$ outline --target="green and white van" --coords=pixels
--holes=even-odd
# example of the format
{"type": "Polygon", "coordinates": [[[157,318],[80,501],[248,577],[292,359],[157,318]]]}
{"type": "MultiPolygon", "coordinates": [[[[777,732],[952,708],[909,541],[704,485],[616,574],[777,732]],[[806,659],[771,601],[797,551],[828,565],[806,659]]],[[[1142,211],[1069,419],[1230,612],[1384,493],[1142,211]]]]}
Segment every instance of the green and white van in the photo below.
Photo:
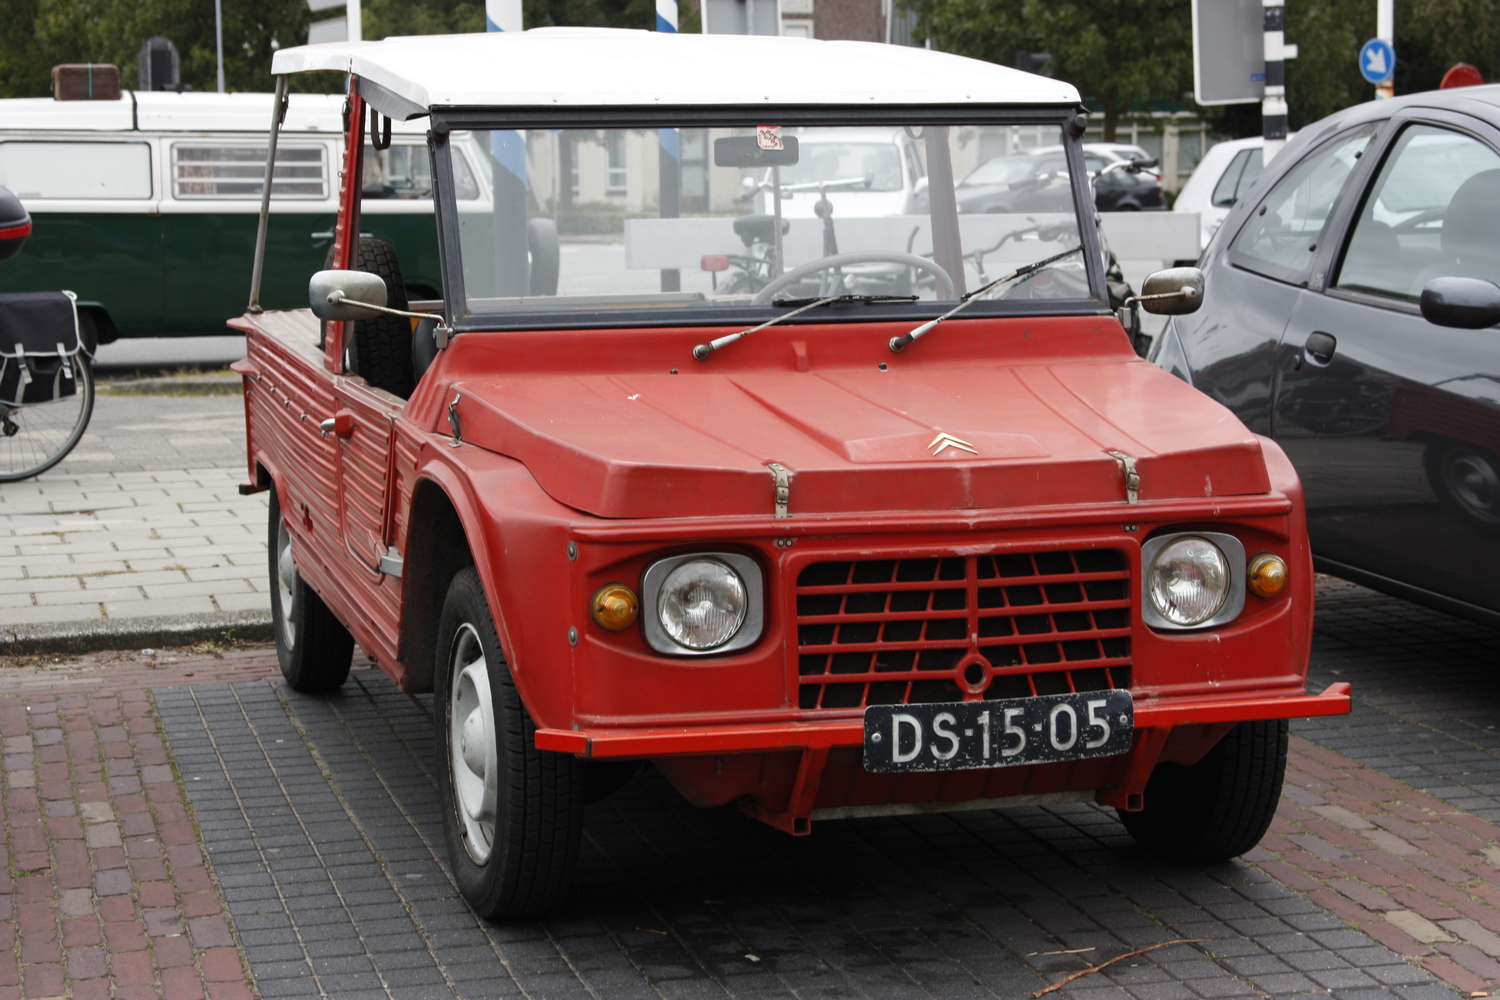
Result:
{"type": "MultiPolygon", "coordinates": [[[[24,252],[0,270],[0,291],[74,290],[87,339],[106,342],[123,337],[226,332],[225,318],[244,312],[263,184],[271,94],[208,94],[128,91],[113,101],[0,100],[0,184],[16,192],[33,218],[34,230],[24,252]]],[[[305,308],[308,274],[323,267],[333,237],[342,153],[343,96],[292,95],[278,145],[261,300],[265,308],[305,308]]],[[[365,151],[363,229],[394,246],[411,299],[441,299],[425,122],[394,122],[389,149],[365,151]]],[[[455,142],[455,172],[469,176],[456,190],[477,209],[490,197],[488,157],[473,143],[455,142]]]]}

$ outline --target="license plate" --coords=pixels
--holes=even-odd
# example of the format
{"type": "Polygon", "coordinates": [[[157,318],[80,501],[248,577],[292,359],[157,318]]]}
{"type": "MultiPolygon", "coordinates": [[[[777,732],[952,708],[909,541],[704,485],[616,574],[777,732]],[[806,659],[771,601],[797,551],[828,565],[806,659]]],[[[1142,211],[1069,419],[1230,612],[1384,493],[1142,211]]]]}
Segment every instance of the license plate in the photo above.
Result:
{"type": "Polygon", "coordinates": [[[1133,699],[1128,689],[1107,690],[980,702],[869,706],[864,715],[864,766],[870,772],[938,771],[1000,767],[1110,756],[1128,752],[1133,742],[1133,699]]]}

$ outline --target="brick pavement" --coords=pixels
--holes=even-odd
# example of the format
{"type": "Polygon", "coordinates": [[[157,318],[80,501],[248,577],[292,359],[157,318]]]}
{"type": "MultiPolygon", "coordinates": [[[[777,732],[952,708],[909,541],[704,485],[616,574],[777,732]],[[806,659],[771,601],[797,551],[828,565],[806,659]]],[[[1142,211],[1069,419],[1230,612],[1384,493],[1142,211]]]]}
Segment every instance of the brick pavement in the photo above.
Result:
{"type": "Polygon", "coordinates": [[[182,655],[102,657],[84,665],[34,658],[0,664],[0,750],[0,1000],[23,997],[120,998],[145,997],[228,1000],[255,996],[210,865],[206,861],[184,791],[176,777],[146,684],[164,672],[176,683],[213,682],[264,676],[272,669],[263,652],[230,651],[227,655],[183,650],[182,655]]]}
{"type": "Polygon", "coordinates": [[[1019,997],[1107,957],[1177,938],[1206,939],[1153,952],[1070,984],[1057,995],[1076,999],[1280,996],[1333,989],[1342,997],[1438,998],[1452,995],[1429,973],[1255,867],[1239,862],[1199,869],[1163,863],[1138,851],[1110,812],[1090,805],[819,823],[811,838],[790,838],[727,809],[694,810],[657,774],[647,771],[610,800],[589,807],[578,891],[558,915],[547,921],[490,928],[473,918],[444,874],[441,826],[433,785],[430,698],[401,695],[379,674],[363,672],[334,697],[308,698],[262,682],[157,691],[158,706],[258,988],[265,997],[318,996],[336,983],[339,996],[695,997],[700,996],[1019,997]]]}
{"type": "Polygon", "coordinates": [[[1496,985],[1498,830],[1457,806],[1492,807],[1493,754],[1479,746],[1500,709],[1500,687],[1472,666],[1493,645],[1493,633],[1362,591],[1322,600],[1314,681],[1354,680],[1358,707],[1350,719],[1298,721],[1283,811],[1254,861],[1190,870],[1139,853],[1108,811],[1089,806],[819,824],[813,838],[790,839],[727,810],[696,811],[650,771],[589,812],[579,893],[555,920],[495,929],[473,919],[446,878],[431,782],[430,701],[403,695],[367,668],[333,698],[302,698],[283,689],[265,647],[0,661],[0,735],[7,739],[0,789],[6,808],[0,913],[32,913],[0,947],[0,998],[48,995],[58,980],[78,998],[102,990],[118,940],[120,969],[175,997],[249,989],[270,996],[985,996],[1018,997],[1111,956],[1175,937],[1208,939],[1135,957],[1070,984],[1056,995],[1081,998],[1335,995],[1341,998],[1427,1000],[1496,985]],[[187,899],[206,904],[215,889],[230,942],[195,939],[187,899]],[[202,859],[158,847],[178,815],[196,821],[202,859]],[[81,863],[120,895],[63,884],[81,863]],[[1398,768],[1428,787],[1419,792],[1381,772],[1398,768]],[[168,759],[182,772],[180,784],[154,780],[168,759]],[[10,748],[12,736],[31,736],[31,758],[10,748]],[[1463,713],[1454,713],[1451,692],[1465,678],[1463,713]],[[229,975],[228,947],[243,964],[229,975]]]}

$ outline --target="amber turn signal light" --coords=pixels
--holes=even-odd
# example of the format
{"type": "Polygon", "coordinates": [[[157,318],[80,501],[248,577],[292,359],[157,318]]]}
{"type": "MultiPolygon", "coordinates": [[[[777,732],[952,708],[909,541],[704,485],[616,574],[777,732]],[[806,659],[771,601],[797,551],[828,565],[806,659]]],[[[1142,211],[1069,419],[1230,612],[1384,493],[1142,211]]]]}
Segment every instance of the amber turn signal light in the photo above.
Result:
{"type": "Polygon", "coordinates": [[[1263,598],[1271,598],[1277,596],[1285,589],[1288,579],[1288,569],[1285,562],[1280,557],[1270,553],[1261,553],[1250,561],[1247,571],[1247,586],[1252,593],[1263,598]]]}
{"type": "Polygon", "coordinates": [[[591,613],[595,622],[604,628],[613,631],[619,631],[629,627],[636,621],[639,611],[639,598],[626,584],[610,583],[600,588],[595,594],[591,603],[591,613]]]}

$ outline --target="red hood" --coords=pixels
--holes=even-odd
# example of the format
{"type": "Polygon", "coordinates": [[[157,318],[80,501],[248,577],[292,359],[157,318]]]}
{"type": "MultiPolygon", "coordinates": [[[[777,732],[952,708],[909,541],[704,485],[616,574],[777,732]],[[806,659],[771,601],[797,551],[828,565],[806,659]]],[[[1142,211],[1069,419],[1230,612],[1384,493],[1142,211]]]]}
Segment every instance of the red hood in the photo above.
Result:
{"type": "Polygon", "coordinates": [[[453,377],[446,398],[459,391],[465,440],[522,461],[548,495],[589,514],[613,518],[772,514],[774,506],[773,462],[790,471],[790,514],[901,510],[951,510],[1126,501],[1124,474],[1111,450],[1137,458],[1141,501],[1265,493],[1270,487],[1258,440],[1226,409],[1152,365],[1115,351],[1107,358],[986,361],[876,369],[875,363],[833,369],[664,373],[575,375],[546,370],[495,377],[453,377]],[[978,454],[951,446],[934,455],[934,438],[943,432],[959,439],[978,454]]]}

